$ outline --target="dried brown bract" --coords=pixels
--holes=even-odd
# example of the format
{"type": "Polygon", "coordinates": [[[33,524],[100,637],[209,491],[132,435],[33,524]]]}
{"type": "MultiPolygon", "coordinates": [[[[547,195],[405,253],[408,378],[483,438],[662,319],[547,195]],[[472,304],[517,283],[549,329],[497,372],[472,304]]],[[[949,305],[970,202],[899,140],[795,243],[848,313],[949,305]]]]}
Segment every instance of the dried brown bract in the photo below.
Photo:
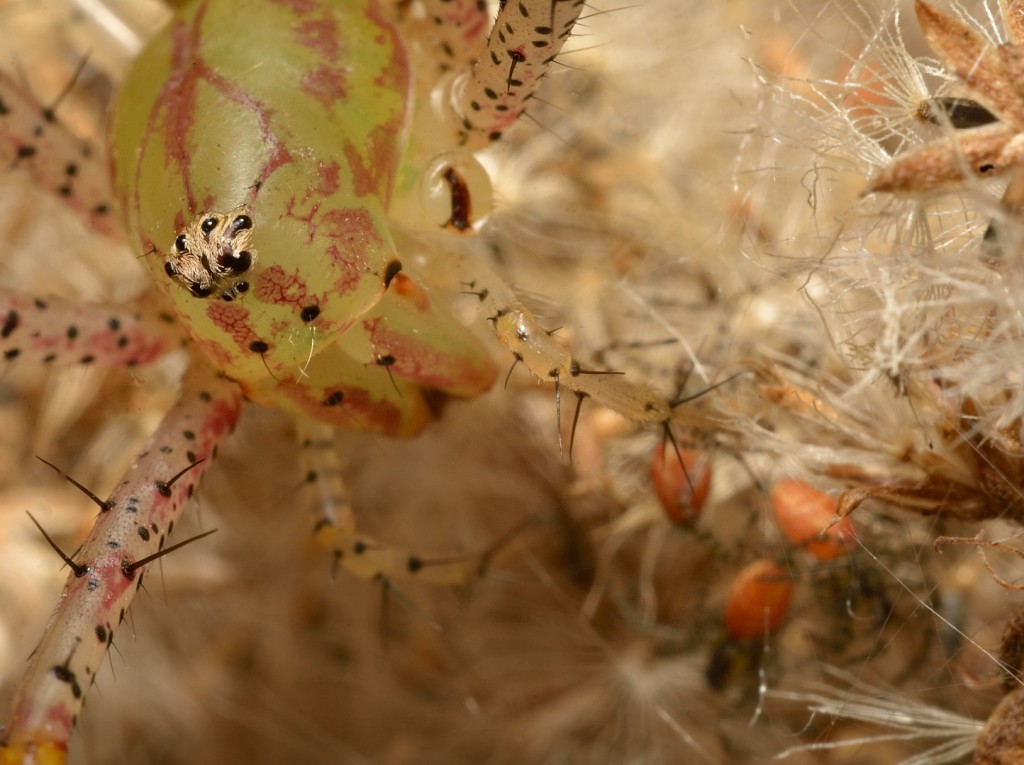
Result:
{"type": "MultiPolygon", "coordinates": [[[[900,483],[848,491],[839,500],[837,515],[846,516],[869,498],[875,499],[926,514],[939,513],[965,521],[975,521],[1003,518],[1024,524],[1024,493],[1020,488],[1024,481],[1024,451],[1019,436],[1022,418],[1017,418],[1010,426],[982,434],[977,427],[981,418],[976,401],[965,399],[957,422],[941,429],[942,437],[956,461],[947,465],[960,469],[941,470],[941,464],[932,453],[910,454],[907,459],[918,464],[928,476],[915,484],[900,483]]],[[[872,480],[870,475],[861,475],[856,466],[845,466],[837,471],[849,480],[872,480]]]]}
{"type": "Polygon", "coordinates": [[[993,47],[968,25],[918,0],[915,5],[918,18],[926,39],[945,65],[963,81],[973,99],[996,118],[996,122],[962,130],[950,137],[930,143],[897,159],[871,182],[865,192],[906,192],[917,193],[958,186],[971,177],[987,177],[1022,167],[1024,158],[1024,3],[1019,0],[1002,0],[1004,23],[1010,42],[993,47]]]}

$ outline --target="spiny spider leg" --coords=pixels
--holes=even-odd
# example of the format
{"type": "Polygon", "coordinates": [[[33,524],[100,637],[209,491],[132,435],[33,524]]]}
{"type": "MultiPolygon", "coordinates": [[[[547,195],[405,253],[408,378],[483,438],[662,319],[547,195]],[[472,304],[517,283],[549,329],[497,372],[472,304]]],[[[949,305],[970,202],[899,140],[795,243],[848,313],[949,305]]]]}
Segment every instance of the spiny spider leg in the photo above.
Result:
{"type": "Polygon", "coordinates": [[[485,52],[474,61],[469,72],[454,84],[455,109],[462,119],[462,141],[467,148],[479,148],[499,138],[525,111],[527,102],[531,98],[570,34],[585,5],[585,0],[513,0],[502,3],[488,39],[485,52]]]}
{"type": "Polygon", "coordinates": [[[0,750],[0,763],[27,761],[56,762],[62,759],[89,686],[143,578],[140,569],[162,548],[222,440],[231,432],[241,409],[241,391],[195,358],[193,370],[184,383],[182,395],[143,449],[138,459],[110,497],[110,510],[102,513],[75,558],[84,572],[73,571],[18,689],[0,750]],[[182,466],[191,464],[192,469],[180,474],[182,466]]]}
{"type": "Polygon", "coordinates": [[[453,282],[468,285],[467,293],[477,298],[490,322],[497,339],[511,353],[517,364],[521,363],[539,380],[558,384],[560,388],[581,394],[641,425],[679,424],[694,434],[729,431],[730,426],[726,418],[682,405],[692,399],[670,400],[650,386],[634,381],[630,376],[615,372],[594,372],[584,369],[571,353],[540,325],[511,288],[487,266],[478,259],[451,257],[443,265],[453,272],[450,277],[453,282]]]}

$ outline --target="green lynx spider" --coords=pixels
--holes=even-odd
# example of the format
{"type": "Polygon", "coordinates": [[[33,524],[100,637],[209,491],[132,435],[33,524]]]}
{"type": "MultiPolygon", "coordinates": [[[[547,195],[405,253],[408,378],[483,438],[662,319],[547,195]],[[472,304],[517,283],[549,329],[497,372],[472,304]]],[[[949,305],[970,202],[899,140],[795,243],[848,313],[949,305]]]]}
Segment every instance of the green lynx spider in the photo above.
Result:
{"type": "MultiPolygon", "coordinates": [[[[391,436],[411,436],[431,422],[441,398],[476,396],[497,378],[486,350],[435,300],[425,279],[404,262],[388,222],[399,219],[405,229],[449,230],[451,237],[469,235],[489,204],[487,179],[472,153],[501,138],[520,116],[584,7],[583,0],[516,0],[502,3],[489,37],[486,4],[479,0],[419,0],[420,16],[409,13],[408,4],[361,0],[197,0],[183,6],[136,60],[115,105],[110,144],[114,191],[107,191],[105,168],[10,79],[0,78],[0,143],[6,156],[74,207],[101,234],[119,236],[114,209],[122,213],[127,240],[148,266],[173,322],[162,309],[87,306],[0,292],[0,351],[9,363],[143,365],[186,344],[191,356],[181,395],[100,514],[90,537],[72,558],[65,592],[27,669],[0,745],[0,763],[62,763],[84,698],[151,557],[161,549],[220,442],[233,430],[244,398],[298,415],[317,428],[343,427],[391,436]]],[[[482,265],[455,254],[440,259],[430,279],[471,286],[500,343],[536,377],[616,410],[640,424],[702,426],[702,415],[620,375],[590,374],[528,312],[504,282],[482,265]]],[[[358,535],[349,513],[325,513],[317,535],[347,570],[364,577],[401,574],[443,582],[461,582],[473,574],[474,561],[420,568],[416,558],[358,535]]]]}

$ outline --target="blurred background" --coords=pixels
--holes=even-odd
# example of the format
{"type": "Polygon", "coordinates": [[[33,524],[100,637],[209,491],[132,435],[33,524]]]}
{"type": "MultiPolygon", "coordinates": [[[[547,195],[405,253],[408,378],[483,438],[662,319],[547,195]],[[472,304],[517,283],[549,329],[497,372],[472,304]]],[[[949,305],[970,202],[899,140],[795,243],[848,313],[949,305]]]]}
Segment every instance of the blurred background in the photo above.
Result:
{"type": "MultiPolygon", "coordinates": [[[[289,417],[250,405],[207,477],[176,538],[216,527],[218,533],[154,565],[87,702],[72,749],[72,762],[547,763],[969,763],[974,738],[1011,683],[1000,663],[1001,635],[1020,603],[1021,565],[1013,552],[934,540],[977,535],[1014,546],[1021,502],[1021,223],[999,204],[999,179],[924,197],[862,193],[892,157],[953,130],[919,115],[928,97],[967,95],[923,42],[910,2],[645,1],[628,7],[594,0],[521,124],[483,157],[495,187],[494,213],[462,251],[489,262],[588,368],[622,371],[674,400],[734,378],[690,403],[717,423],[699,431],[638,427],[607,410],[563,395],[559,419],[553,390],[520,368],[480,399],[451,404],[435,427],[408,443],[341,433],[338,451],[361,527],[378,538],[438,559],[494,553],[480,578],[457,590],[397,579],[387,587],[337,571],[312,539],[313,510],[289,417]],[[982,246],[991,221],[999,222],[1003,245],[997,256],[982,246]],[[830,527],[839,501],[851,517],[830,527]]],[[[6,706],[67,574],[25,514],[28,509],[69,552],[88,532],[95,506],[34,457],[45,457],[101,496],[110,490],[171,403],[184,360],[171,358],[144,370],[6,368],[0,380],[0,705],[6,706]]],[[[107,106],[134,47],[168,13],[161,3],[126,3],[117,43],[92,4],[5,0],[0,5],[0,65],[47,104],[63,92],[58,115],[101,151],[107,106]]],[[[0,179],[0,285],[114,304],[145,293],[139,252],[88,230],[6,159],[0,179]]],[[[1005,40],[996,2],[950,5],[991,41],[1005,40]]],[[[447,280],[453,308],[481,331],[503,372],[512,365],[459,285],[447,280]]]]}

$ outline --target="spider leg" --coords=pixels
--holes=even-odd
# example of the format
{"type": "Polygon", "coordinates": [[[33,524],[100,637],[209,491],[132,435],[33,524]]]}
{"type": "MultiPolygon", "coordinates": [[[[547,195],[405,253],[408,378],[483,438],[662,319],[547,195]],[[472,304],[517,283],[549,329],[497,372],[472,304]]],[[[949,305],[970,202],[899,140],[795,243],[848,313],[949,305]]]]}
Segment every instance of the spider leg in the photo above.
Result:
{"type": "Polygon", "coordinates": [[[684,406],[672,401],[653,388],[617,371],[604,371],[585,368],[552,334],[539,324],[533,315],[521,302],[511,287],[479,259],[452,256],[436,263],[438,269],[452,269],[449,280],[467,285],[466,292],[477,297],[492,326],[497,339],[512,355],[514,359],[541,381],[558,382],[560,388],[590,398],[596,403],[619,413],[637,424],[648,425],[676,424],[689,429],[692,434],[729,431],[729,424],[724,418],[691,406],[684,406]]]}
{"type": "Polygon", "coordinates": [[[11,715],[0,745],[0,763],[27,762],[63,763],[69,740],[87,692],[141,582],[146,567],[141,562],[162,548],[214,455],[217,445],[232,431],[241,410],[241,390],[195,359],[179,400],[144,447],[141,455],[114,491],[84,544],[74,557],[78,566],[68,579],[58,605],[32,657],[14,698],[11,715]]]}
{"type": "Polygon", "coordinates": [[[119,225],[114,214],[108,172],[102,154],[70,132],[57,118],[53,110],[45,107],[7,75],[0,71],[0,167],[23,169],[30,173],[40,186],[50,191],[63,200],[80,218],[97,231],[115,239],[120,239],[119,225]]]}
{"type": "Polygon", "coordinates": [[[527,104],[571,33],[578,18],[585,5],[584,0],[515,0],[502,3],[487,41],[486,49],[456,81],[453,96],[456,110],[462,122],[461,142],[469,148],[478,148],[498,139],[526,110],[527,104]]]}
{"type": "Polygon", "coordinates": [[[317,517],[314,528],[317,542],[330,551],[336,565],[360,579],[387,582],[402,579],[415,579],[435,585],[463,585],[473,580],[484,566],[487,556],[473,555],[458,555],[441,558],[429,558],[389,545],[357,531],[356,519],[346,493],[338,461],[333,429],[328,425],[304,419],[300,424],[302,454],[307,467],[305,483],[314,491],[317,517]]]}
{"type": "Polygon", "coordinates": [[[482,50],[489,22],[487,4],[484,0],[420,0],[424,17],[415,24],[402,18],[403,31],[410,36],[424,40],[424,61],[417,62],[416,71],[421,72],[433,72],[435,77],[467,67],[482,50]]]}
{"type": "Polygon", "coordinates": [[[148,364],[181,344],[181,339],[171,322],[160,320],[154,311],[142,303],[111,308],[106,306],[82,304],[54,297],[40,298],[0,289],[0,354],[5,361],[19,361],[49,365],[94,364],[110,367],[131,367],[148,364]]]}

